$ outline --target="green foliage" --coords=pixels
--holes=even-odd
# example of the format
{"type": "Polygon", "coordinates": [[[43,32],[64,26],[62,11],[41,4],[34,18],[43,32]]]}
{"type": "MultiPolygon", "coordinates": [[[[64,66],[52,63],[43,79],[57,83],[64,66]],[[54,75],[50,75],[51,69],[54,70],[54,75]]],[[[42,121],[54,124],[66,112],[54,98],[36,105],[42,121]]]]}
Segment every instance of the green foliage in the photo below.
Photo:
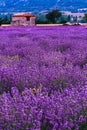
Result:
{"type": "Polygon", "coordinates": [[[3,18],[3,22],[1,23],[6,24],[10,24],[11,23],[11,19],[7,16],[9,15],[5,15],[3,18]]]}
{"type": "Polygon", "coordinates": [[[79,130],[87,130],[87,122],[82,124],[81,123],[79,130]]]}
{"type": "Polygon", "coordinates": [[[70,22],[71,20],[71,16],[69,14],[67,17],[67,21],[70,22]]]}
{"type": "Polygon", "coordinates": [[[49,23],[46,18],[44,14],[39,14],[41,15],[37,15],[36,18],[36,24],[48,24],[49,23]]]}
{"type": "Polygon", "coordinates": [[[36,24],[48,24],[49,22],[47,20],[37,19],[36,20],[36,24]]]}
{"type": "Polygon", "coordinates": [[[83,19],[87,21],[87,14],[84,14],[84,15],[83,19]]]}
{"type": "Polygon", "coordinates": [[[68,22],[68,17],[63,15],[59,18],[59,23],[64,24],[67,22],[68,22]]]}
{"type": "Polygon", "coordinates": [[[0,18],[0,27],[3,21],[2,18],[0,18]]]}
{"type": "Polygon", "coordinates": [[[62,15],[60,11],[56,9],[53,10],[47,13],[49,14],[46,14],[46,18],[49,22],[54,23],[56,23],[57,19],[62,15]]]}
{"type": "Polygon", "coordinates": [[[36,20],[36,24],[48,24],[50,22],[41,20],[36,20]]]}

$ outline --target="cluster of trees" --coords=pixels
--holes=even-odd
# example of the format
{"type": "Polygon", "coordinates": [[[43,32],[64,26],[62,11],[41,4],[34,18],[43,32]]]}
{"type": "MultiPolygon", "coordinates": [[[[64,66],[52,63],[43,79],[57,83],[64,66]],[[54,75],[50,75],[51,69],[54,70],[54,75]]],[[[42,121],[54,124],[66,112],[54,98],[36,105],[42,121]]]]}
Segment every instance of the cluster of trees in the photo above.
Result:
{"type": "Polygon", "coordinates": [[[47,15],[46,13],[46,17],[49,22],[56,23],[57,19],[62,15],[60,11],[56,9],[57,10],[54,10],[50,11],[47,15]]]}
{"type": "Polygon", "coordinates": [[[10,24],[11,22],[11,20],[12,16],[10,15],[2,15],[4,16],[0,16],[0,25],[5,24],[10,24]]]}
{"type": "MultiPolygon", "coordinates": [[[[50,23],[54,23],[52,24],[59,23],[63,24],[67,22],[71,22],[71,16],[70,15],[66,16],[62,15],[62,13],[57,9],[53,9],[55,10],[52,10],[45,15],[44,15],[42,19],[41,16],[38,16],[36,20],[36,24],[40,24],[41,22],[41,24],[45,23],[43,24],[48,23],[49,24],[50,23]]],[[[87,21],[87,14],[85,14],[83,18],[83,20],[87,21]]],[[[74,22],[77,21],[77,17],[76,19],[75,17],[74,22]]]]}
{"type": "Polygon", "coordinates": [[[84,18],[87,22],[87,14],[86,15],[85,13],[84,18]]]}
{"type": "MultiPolygon", "coordinates": [[[[66,16],[62,15],[62,14],[58,9],[54,9],[45,14],[39,15],[36,16],[36,24],[47,24],[52,23],[53,24],[58,23],[62,23],[63,24],[67,22],[70,22],[70,16],[66,16]]],[[[10,24],[11,23],[12,15],[5,15],[2,17],[0,17],[0,25],[3,24],[10,24]]],[[[85,14],[83,18],[83,19],[87,21],[87,14],[85,14]]]]}
{"type": "Polygon", "coordinates": [[[36,21],[37,24],[44,23],[45,24],[46,23],[50,24],[48,23],[57,23],[58,19],[62,16],[62,14],[59,10],[55,9],[53,10],[52,10],[45,15],[43,15],[43,19],[42,20],[41,16],[37,16],[36,21]]]}

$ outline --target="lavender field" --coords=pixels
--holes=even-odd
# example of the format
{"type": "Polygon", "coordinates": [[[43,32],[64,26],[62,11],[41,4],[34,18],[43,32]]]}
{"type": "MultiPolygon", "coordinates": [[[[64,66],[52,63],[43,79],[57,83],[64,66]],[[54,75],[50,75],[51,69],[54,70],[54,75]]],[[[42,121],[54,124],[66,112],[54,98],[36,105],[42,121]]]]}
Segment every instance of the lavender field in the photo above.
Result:
{"type": "Polygon", "coordinates": [[[87,29],[83,26],[61,26],[57,27],[0,27],[0,130],[87,130],[87,29]]]}

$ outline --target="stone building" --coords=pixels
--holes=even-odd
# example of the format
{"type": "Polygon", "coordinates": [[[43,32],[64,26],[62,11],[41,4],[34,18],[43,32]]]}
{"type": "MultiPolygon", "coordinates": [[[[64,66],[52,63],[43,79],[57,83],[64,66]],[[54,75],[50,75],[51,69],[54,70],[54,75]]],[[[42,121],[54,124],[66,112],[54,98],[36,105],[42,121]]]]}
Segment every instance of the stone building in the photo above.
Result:
{"type": "Polygon", "coordinates": [[[34,26],[35,24],[35,15],[31,14],[33,13],[28,13],[27,12],[23,13],[16,13],[12,16],[12,20],[11,25],[16,26],[34,26]]]}

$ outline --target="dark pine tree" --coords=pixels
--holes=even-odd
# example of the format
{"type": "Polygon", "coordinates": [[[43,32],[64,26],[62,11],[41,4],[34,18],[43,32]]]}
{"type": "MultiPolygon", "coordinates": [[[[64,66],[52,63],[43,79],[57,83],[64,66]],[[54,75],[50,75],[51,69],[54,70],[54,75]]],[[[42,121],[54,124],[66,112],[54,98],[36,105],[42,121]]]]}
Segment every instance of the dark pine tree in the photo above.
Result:
{"type": "Polygon", "coordinates": [[[47,13],[46,16],[47,20],[51,22],[52,23],[56,23],[56,20],[60,17],[61,17],[62,14],[61,13],[58,9],[55,9],[53,10],[49,12],[48,11],[48,15],[47,13]]]}

